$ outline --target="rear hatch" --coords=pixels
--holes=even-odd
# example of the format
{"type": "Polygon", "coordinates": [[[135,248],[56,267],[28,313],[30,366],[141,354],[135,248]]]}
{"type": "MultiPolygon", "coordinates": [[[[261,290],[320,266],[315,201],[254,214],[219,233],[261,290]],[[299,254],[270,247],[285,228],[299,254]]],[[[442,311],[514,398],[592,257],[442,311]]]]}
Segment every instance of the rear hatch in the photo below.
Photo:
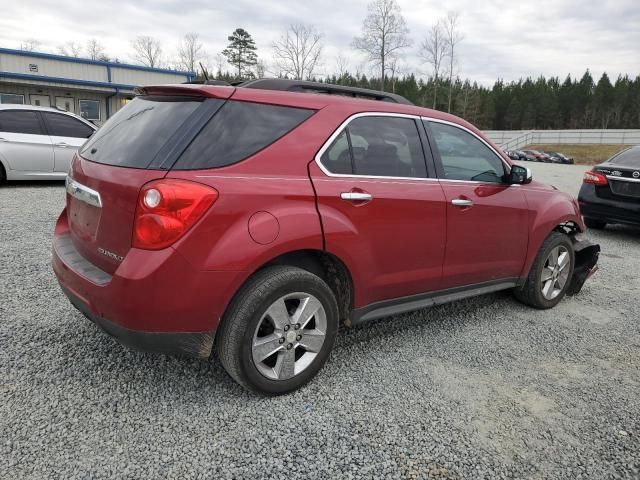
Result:
{"type": "Polygon", "coordinates": [[[113,274],[131,247],[135,211],[138,195],[142,186],[152,180],[165,177],[175,155],[187,145],[198,130],[198,125],[211,116],[233,92],[233,88],[217,87],[216,97],[212,97],[211,88],[204,92],[181,86],[148,89],[120,110],[97,131],[80,150],[71,167],[70,177],[67,181],[67,210],[73,244],[82,256],[106,272],[113,274]]]}
{"type": "Polygon", "coordinates": [[[600,185],[596,186],[596,195],[603,198],[634,203],[640,203],[640,148],[636,147],[626,150],[613,157],[606,162],[595,167],[594,171],[598,172],[606,176],[608,181],[607,185],[600,185]]]}

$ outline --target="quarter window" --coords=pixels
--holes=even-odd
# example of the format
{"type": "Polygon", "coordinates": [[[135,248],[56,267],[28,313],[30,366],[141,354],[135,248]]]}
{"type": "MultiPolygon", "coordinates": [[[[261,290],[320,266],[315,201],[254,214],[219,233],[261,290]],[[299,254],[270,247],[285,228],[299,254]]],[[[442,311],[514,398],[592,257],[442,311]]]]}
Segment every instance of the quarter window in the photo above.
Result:
{"type": "Polygon", "coordinates": [[[501,183],[505,174],[504,163],[492,150],[475,136],[461,129],[451,125],[434,122],[430,122],[431,131],[441,158],[441,169],[440,176],[444,179],[501,183]]]}
{"type": "Polygon", "coordinates": [[[0,132],[27,134],[32,134],[39,135],[43,134],[37,113],[32,111],[9,110],[7,111],[0,112],[0,132]]]}
{"type": "Polygon", "coordinates": [[[43,112],[49,134],[53,136],[85,138],[89,138],[93,132],[92,128],[78,120],[66,115],[53,113],[43,112]]]}
{"type": "Polygon", "coordinates": [[[367,116],[354,119],[334,141],[324,154],[321,160],[324,167],[333,173],[372,176],[417,178],[425,178],[427,175],[425,159],[416,123],[413,119],[387,116],[367,116]]]}
{"type": "Polygon", "coordinates": [[[295,128],[315,113],[313,110],[237,101],[227,101],[186,149],[173,168],[180,170],[216,168],[233,164],[251,156],[275,142],[295,128]]]}

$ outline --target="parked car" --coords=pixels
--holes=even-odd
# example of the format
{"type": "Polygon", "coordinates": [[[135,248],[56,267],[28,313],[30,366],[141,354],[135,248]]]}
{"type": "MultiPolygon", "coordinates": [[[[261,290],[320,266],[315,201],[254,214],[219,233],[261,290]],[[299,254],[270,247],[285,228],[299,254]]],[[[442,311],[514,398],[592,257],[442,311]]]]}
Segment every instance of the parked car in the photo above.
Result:
{"type": "Polygon", "coordinates": [[[374,319],[499,290],[512,290],[519,301],[539,309],[553,308],[566,294],[576,294],[595,268],[599,249],[581,236],[584,227],[577,202],[568,195],[531,179],[530,170],[512,164],[477,128],[455,116],[414,106],[401,97],[371,91],[345,88],[312,82],[313,91],[337,94],[299,93],[296,82],[269,80],[235,86],[183,85],[141,88],[136,98],[113,116],[77,154],[67,181],[66,206],[54,227],[53,268],[64,293],[81,312],[122,343],[143,350],[208,357],[214,347],[226,371],[243,386],[267,394],[280,394],[300,387],[316,375],[329,356],[341,321],[348,326],[374,319]]]}
{"type": "Polygon", "coordinates": [[[524,151],[519,150],[514,152],[515,153],[519,156],[519,160],[524,161],[537,161],[536,157],[533,154],[527,153],[524,151]]]}
{"type": "Polygon", "coordinates": [[[512,160],[521,160],[521,156],[520,156],[519,152],[515,151],[504,151],[505,154],[512,160]]]}
{"type": "Polygon", "coordinates": [[[587,227],[595,229],[603,229],[608,224],[627,224],[640,225],[640,146],[634,146],[619,153],[585,173],[578,199],[587,227]]]}
{"type": "Polygon", "coordinates": [[[548,155],[553,163],[570,164],[574,164],[574,159],[563,154],[558,152],[543,152],[547,155],[548,155]]]}
{"type": "Polygon", "coordinates": [[[0,182],[7,180],[47,180],[64,179],[69,169],[71,159],[79,147],[97,130],[96,126],[74,114],[53,108],[24,105],[0,105],[0,182]]]}
{"type": "Polygon", "coordinates": [[[551,158],[547,155],[542,152],[535,150],[522,150],[522,152],[529,156],[533,157],[534,161],[543,162],[551,162],[551,158]]]}

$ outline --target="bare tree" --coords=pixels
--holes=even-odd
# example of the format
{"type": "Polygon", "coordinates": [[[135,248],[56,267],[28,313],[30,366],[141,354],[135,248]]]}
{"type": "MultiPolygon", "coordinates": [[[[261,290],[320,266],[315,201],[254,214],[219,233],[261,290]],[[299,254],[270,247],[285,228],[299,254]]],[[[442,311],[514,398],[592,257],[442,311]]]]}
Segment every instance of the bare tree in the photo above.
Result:
{"type": "Polygon", "coordinates": [[[388,68],[389,59],[411,44],[408,35],[409,31],[399,6],[395,0],[374,0],[368,7],[368,13],[362,24],[362,36],[354,38],[353,47],[367,54],[369,61],[380,67],[381,81],[381,90],[384,91],[385,74],[388,68]]]}
{"type": "Polygon", "coordinates": [[[161,62],[162,50],[160,42],[153,37],[149,36],[138,36],[131,44],[134,51],[134,58],[142,64],[153,68],[160,66],[161,62]]]}
{"type": "Polygon", "coordinates": [[[62,55],[70,57],[76,57],[76,58],[80,56],[82,52],[82,48],[79,44],[72,41],[68,41],[65,45],[58,46],[58,52],[62,55]]]}
{"type": "Polygon", "coordinates": [[[222,76],[223,74],[223,70],[226,66],[227,62],[226,58],[220,53],[218,53],[215,58],[216,72],[217,76],[222,76]]]}
{"type": "Polygon", "coordinates": [[[335,60],[336,64],[336,72],[338,76],[338,79],[341,80],[345,77],[348,72],[348,62],[346,58],[342,54],[338,54],[338,55],[335,60]]]}
{"type": "Polygon", "coordinates": [[[199,40],[199,35],[196,33],[187,33],[181,42],[178,50],[179,62],[178,61],[179,67],[191,72],[197,72],[199,62],[203,60],[206,56],[203,45],[199,40]]]}
{"type": "Polygon", "coordinates": [[[23,41],[20,46],[20,50],[27,51],[33,51],[37,49],[38,49],[41,44],[42,43],[38,40],[31,38],[23,41]]]}
{"type": "Polygon", "coordinates": [[[286,32],[273,45],[274,60],[283,73],[297,80],[305,80],[311,78],[320,60],[323,47],[321,43],[322,34],[318,32],[314,26],[301,24],[292,24],[286,32]]]}
{"type": "Polygon", "coordinates": [[[447,54],[449,61],[449,82],[448,105],[448,112],[451,112],[453,85],[454,69],[457,63],[457,45],[463,40],[464,36],[459,30],[459,18],[460,16],[458,12],[449,12],[447,16],[443,21],[443,29],[444,31],[447,54]]]}
{"type": "Polygon", "coordinates": [[[101,44],[95,39],[90,39],[87,43],[87,48],[86,46],[87,53],[90,59],[95,60],[101,60],[107,56],[104,53],[104,46],[101,44]]]}
{"type": "Polygon", "coordinates": [[[396,82],[400,76],[406,73],[406,67],[400,63],[400,59],[396,56],[392,56],[389,60],[389,65],[388,70],[390,75],[390,79],[392,84],[392,93],[395,93],[396,82]]]}
{"type": "Polygon", "coordinates": [[[433,108],[435,109],[437,105],[437,94],[440,72],[442,68],[442,64],[447,54],[447,49],[442,22],[438,21],[430,29],[420,46],[419,56],[425,63],[429,63],[432,67],[432,74],[434,83],[433,108]]]}

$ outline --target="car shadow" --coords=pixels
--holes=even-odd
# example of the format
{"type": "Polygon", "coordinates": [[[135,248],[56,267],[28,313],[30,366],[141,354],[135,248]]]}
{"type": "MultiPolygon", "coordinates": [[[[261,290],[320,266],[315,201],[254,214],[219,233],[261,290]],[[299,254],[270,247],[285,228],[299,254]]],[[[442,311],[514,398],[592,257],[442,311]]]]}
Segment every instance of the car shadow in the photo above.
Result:
{"type": "MultiPolygon", "coordinates": [[[[97,379],[104,389],[119,389],[123,383],[137,383],[135,390],[148,392],[147,401],[151,404],[156,401],[167,402],[174,405],[190,404],[233,403],[240,401],[260,402],[265,400],[266,396],[245,390],[227,374],[215,353],[208,359],[202,359],[138,352],[129,349],[119,343],[77,312],[73,312],[67,317],[67,322],[80,322],[73,337],[65,337],[69,349],[76,351],[75,361],[86,365],[75,365],[81,371],[93,371],[98,378],[72,376],[75,380],[95,386],[97,379]],[[91,355],[86,357],[87,343],[91,344],[91,355]]],[[[337,358],[356,344],[361,347],[369,342],[376,345],[382,340],[410,331],[414,334],[419,330],[421,335],[437,336],[458,328],[488,321],[486,316],[476,314],[482,310],[495,307],[496,303],[518,304],[508,292],[498,292],[451,303],[370,321],[358,326],[341,328],[332,353],[333,361],[341,361],[337,358]]],[[[307,386],[278,398],[287,403],[293,398],[304,402],[318,386],[312,382],[307,386]]],[[[330,382],[330,389],[339,389],[339,386],[325,378],[315,381],[330,382]]],[[[331,368],[332,359],[323,371],[331,368]]]]}

